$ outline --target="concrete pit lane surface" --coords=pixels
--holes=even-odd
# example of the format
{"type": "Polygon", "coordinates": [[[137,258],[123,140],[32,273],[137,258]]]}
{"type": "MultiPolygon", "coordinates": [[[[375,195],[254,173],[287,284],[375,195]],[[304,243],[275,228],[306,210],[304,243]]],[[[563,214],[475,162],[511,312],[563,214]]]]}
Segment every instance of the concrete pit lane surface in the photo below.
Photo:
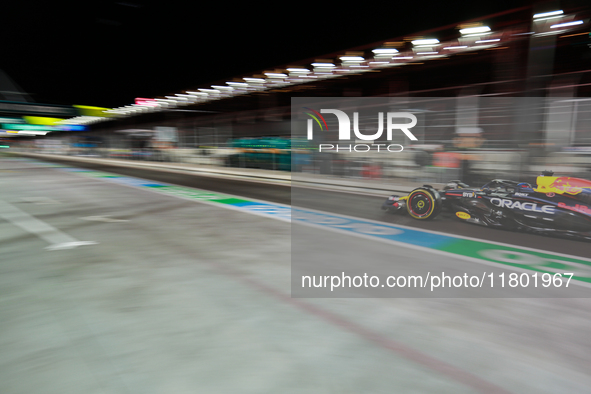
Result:
{"type": "MultiPolygon", "coordinates": [[[[465,270],[478,264],[399,244],[393,245],[322,228],[290,223],[285,212],[263,213],[238,200],[255,201],[238,187],[219,204],[203,190],[168,189],[168,194],[158,191],[157,182],[118,180],[116,175],[85,174],[26,159],[0,157],[0,393],[32,393],[370,393],[587,393],[591,383],[591,352],[587,331],[591,321],[591,303],[588,298],[297,298],[290,295],[292,231],[305,232],[310,238],[323,241],[309,247],[308,253],[336,250],[344,244],[369,243],[376,258],[391,256],[385,263],[423,265],[433,270],[465,270]]],[[[340,262],[352,264],[355,256],[340,256],[340,262]]],[[[575,241],[557,240],[556,250],[575,241]]]]}

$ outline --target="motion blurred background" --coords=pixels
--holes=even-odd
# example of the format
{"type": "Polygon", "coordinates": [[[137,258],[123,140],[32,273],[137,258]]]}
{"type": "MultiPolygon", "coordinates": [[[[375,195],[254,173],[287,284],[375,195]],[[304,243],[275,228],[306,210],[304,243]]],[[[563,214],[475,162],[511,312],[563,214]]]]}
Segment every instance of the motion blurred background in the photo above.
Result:
{"type": "MultiPolygon", "coordinates": [[[[421,175],[435,183],[459,176],[476,184],[490,177],[534,176],[547,167],[576,176],[588,177],[590,84],[588,70],[590,64],[589,11],[583,3],[496,3],[477,5],[465,1],[448,6],[438,3],[423,6],[381,4],[355,12],[345,7],[292,7],[288,13],[267,5],[260,10],[232,8],[208,15],[195,6],[148,3],[110,2],[93,7],[40,4],[20,5],[15,16],[6,20],[2,62],[3,78],[3,109],[2,137],[11,139],[10,146],[52,153],[195,163],[199,164],[291,170],[291,150],[303,153],[292,170],[356,178],[415,179],[421,175]],[[419,118],[419,140],[394,157],[381,160],[384,155],[330,152],[322,158],[302,141],[292,141],[290,100],[294,97],[407,97],[408,104],[399,108],[412,112],[419,118]]],[[[367,115],[361,119],[361,128],[371,130],[376,120],[367,115]]]]}
{"type": "MultiPolygon", "coordinates": [[[[591,306],[586,294],[591,278],[588,243],[485,228],[439,219],[426,223],[380,214],[381,203],[392,191],[407,192],[427,182],[436,186],[455,178],[476,186],[496,177],[531,182],[545,169],[560,175],[591,179],[591,6],[585,1],[298,3],[214,4],[133,0],[85,3],[20,1],[1,5],[0,66],[0,386],[1,393],[390,393],[394,392],[473,393],[587,393],[591,384],[588,334],[591,306]],[[466,240],[520,252],[501,256],[524,257],[537,271],[577,269],[577,290],[552,300],[518,288],[519,297],[482,299],[459,298],[305,299],[290,297],[293,230],[309,238],[305,252],[335,264],[345,262],[360,269],[371,256],[385,272],[421,267],[430,272],[491,269],[483,259],[468,260],[402,244],[391,245],[289,222],[291,205],[365,222],[466,240]],[[376,98],[381,104],[359,106],[361,131],[368,134],[375,130],[379,105],[416,115],[415,141],[393,140],[405,146],[400,153],[317,151],[317,142],[298,137],[291,126],[304,124],[306,117],[292,105],[292,98],[376,98]],[[339,253],[345,246],[371,252],[368,257],[339,253]]],[[[336,127],[329,127],[321,142],[337,144],[336,127]]],[[[511,272],[505,263],[494,268],[511,272]]]]}

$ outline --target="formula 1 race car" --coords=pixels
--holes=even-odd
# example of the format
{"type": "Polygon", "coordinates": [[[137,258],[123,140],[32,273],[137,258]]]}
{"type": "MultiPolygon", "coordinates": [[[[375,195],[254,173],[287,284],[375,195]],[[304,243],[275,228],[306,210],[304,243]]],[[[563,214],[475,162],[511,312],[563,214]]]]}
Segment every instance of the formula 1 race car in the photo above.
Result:
{"type": "Polygon", "coordinates": [[[435,218],[444,208],[450,211],[458,218],[467,222],[485,226],[502,228],[591,240],[591,181],[572,177],[555,177],[551,171],[545,171],[542,175],[538,176],[535,187],[528,183],[496,179],[479,188],[473,188],[459,181],[451,181],[439,192],[429,185],[414,189],[406,196],[402,197],[395,195],[390,196],[382,206],[383,210],[393,213],[406,210],[411,217],[418,220],[427,220],[435,218]]]}

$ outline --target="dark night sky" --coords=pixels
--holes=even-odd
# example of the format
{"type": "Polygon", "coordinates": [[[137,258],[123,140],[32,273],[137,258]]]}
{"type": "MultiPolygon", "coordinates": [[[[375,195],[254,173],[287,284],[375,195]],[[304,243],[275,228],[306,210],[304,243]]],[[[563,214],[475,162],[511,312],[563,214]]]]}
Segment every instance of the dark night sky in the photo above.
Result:
{"type": "Polygon", "coordinates": [[[344,6],[345,2],[312,2],[292,1],[270,2],[244,2],[236,6],[224,1],[190,2],[136,0],[62,2],[21,0],[11,5],[1,4],[0,67],[37,102],[61,104],[79,104],[112,107],[130,104],[137,97],[156,97],[198,87],[208,87],[210,83],[239,76],[248,76],[266,69],[329,53],[478,17],[516,7],[524,3],[508,0],[483,3],[473,0],[425,2],[415,1],[355,2],[353,6],[344,6]]]}

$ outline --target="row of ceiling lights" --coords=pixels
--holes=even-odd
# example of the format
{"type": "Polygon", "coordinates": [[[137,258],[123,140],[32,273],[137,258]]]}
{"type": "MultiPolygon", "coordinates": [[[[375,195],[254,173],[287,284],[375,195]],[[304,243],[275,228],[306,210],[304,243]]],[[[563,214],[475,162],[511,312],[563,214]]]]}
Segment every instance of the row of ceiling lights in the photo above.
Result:
{"type": "MultiPolygon", "coordinates": [[[[230,81],[223,85],[213,85],[209,88],[200,88],[195,91],[188,91],[162,98],[146,99],[141,99],[134,104],[105,111],[108,117],[103,118],[97,117],[91,119],[87,117],[72,118],[67,120],[67,124],[89,124],[115,117],[119,117],[164,110],[181,106],[208,102],[234,96],[327,78],[337,77],[344,74],[362,72],[377,68],[403,65],[418,58],[424,60],[443,57],[456,53],[493,47],[501,44],[503,38],[501,33],[494,34],[488,26],[476,26],[464,28],[460,30],[461,37],[453,43],[443,44],[436,38],[424,38],[411,41],[413,50],[401,54],[396,48],[378,48],[373,50],[373,60],[369,61],[361,56],[346,55],[340,57],[341,67],[329,62],[321,62],[311,63],[313,70],[303,67],[286,68],[288,74],[281,72],[264,72],[266,78],[252,77],[241,78],[243,81],[230,81]]],[[[567,22],[551,25],[549,31],[536,34],[541,35],[560,33],[585,22],[572,20],[567,22]]],[[[562,10],[558,10],[533,15],[534,22],[540,22],[548,20],[554,20],[566,17],[562,10]]],[[[520,34],[535,34],[534,32],[520,34]]]]}

